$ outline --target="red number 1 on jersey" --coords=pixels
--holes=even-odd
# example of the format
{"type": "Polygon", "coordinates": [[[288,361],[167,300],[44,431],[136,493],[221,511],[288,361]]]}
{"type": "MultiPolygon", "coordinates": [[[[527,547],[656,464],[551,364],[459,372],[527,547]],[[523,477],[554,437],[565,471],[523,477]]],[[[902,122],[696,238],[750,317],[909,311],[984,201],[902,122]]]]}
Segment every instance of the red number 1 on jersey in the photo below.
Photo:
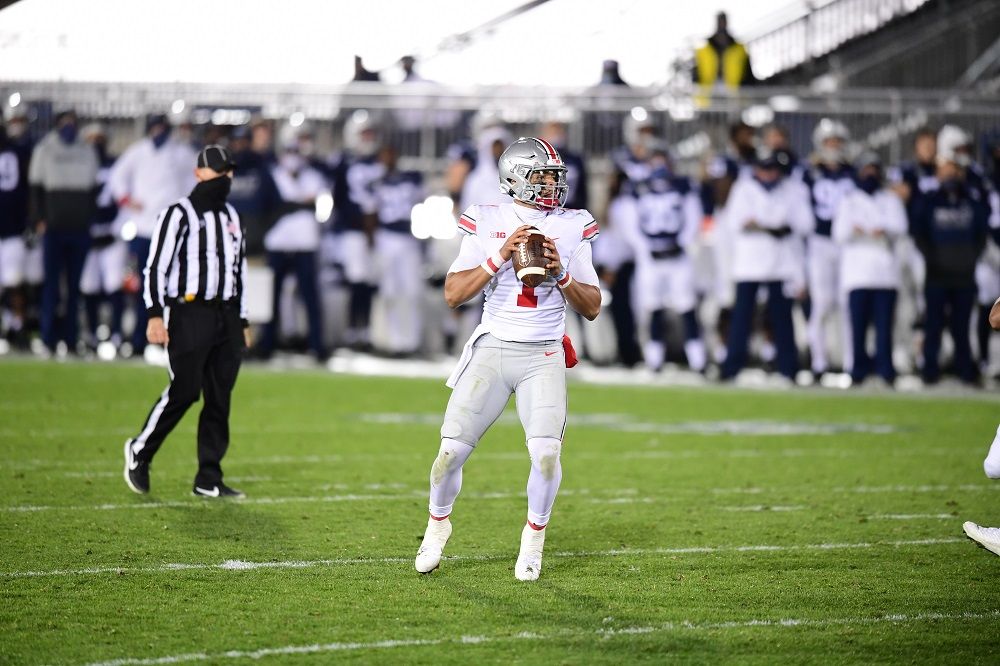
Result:
{"type": "Polygon", "coordinates": [[[538,298],[534,292],[534,288],[522,285],[522,290],[517,299],[517,304],[519,307],[532,308],[537,308],[538,298]]]}

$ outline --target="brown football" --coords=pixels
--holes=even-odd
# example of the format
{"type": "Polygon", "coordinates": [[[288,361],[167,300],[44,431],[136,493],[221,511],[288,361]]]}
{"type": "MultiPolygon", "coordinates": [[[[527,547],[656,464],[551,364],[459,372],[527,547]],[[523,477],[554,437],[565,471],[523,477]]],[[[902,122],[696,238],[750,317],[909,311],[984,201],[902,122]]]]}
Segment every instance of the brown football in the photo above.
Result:
{"type": "Polygon", "coordinates": [[[538,229],[529,229],[530,235],[526,241],[518,244],[512,256],[513,266],[517,278],[528,287],[538,287],[547,277],[546,267],[548,260],[545,256],[545,249],[543,245],[545,237],[538,229]]]}

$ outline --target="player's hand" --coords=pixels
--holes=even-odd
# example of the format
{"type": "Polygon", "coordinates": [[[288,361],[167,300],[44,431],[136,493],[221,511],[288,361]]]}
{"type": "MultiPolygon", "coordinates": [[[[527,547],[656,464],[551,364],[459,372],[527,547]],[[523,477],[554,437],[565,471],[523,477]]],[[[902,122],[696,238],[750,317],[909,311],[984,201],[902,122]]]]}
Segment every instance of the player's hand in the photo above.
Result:
{"type": "Polygon", "coordinates": [[[529,225],[522,225],[511,234],[499,251],[500,257],[506,262],[510,259],[518,244],[526,242],[530,235],[526,230],[534,228],[529,225]]]}
{"type": "Polygon", "coordinates": [[[563,269],[558,251],[553,240],[547,238],[543,243],[543,247],[545,250],[545,257],[549,260],[545,268],[553,275],[558,274],[563,269]]]}
{"type": "Polygon", "coordinates": [[[248,327],[243,329],[245,347],[248,349],[252,346],[253,337],[251,333],[251,329],[248,327]]]}
{"type": "Polygon", "coordinates": [[[148,320],[146,333],[148,342],[152,344],[159,344],[165,346],[169,343],[169,336],[162,317],[153,317],[148,320]]]}

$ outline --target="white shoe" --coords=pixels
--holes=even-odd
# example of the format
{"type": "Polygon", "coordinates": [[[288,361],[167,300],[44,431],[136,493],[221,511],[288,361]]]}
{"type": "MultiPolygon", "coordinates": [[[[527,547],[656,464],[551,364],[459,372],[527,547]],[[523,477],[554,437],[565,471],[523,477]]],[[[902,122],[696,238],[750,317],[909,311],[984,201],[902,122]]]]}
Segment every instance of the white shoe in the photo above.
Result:
{"type": "Polygon", "coordinates": [[[415,567],[418,572],[427,574],[439,567],[444,548],[452,532],[452,527],[450,519],[438,520],[429,517],[427,527],[421,544],[418,550],[415,560],[415,567]]]}
{"type": "Polygon", "coordinates": [[[963,529],[968,537],[993,553],[1000,555],[1000,528],[987,527],[983,527],[971,521],[966,521],[963,525],[963,529]]]}
{"type": "Polygon", "coordinates": [[[515,567],[515,577],[522,581],[534,581],[538,579],[542,565],[542,555],[545,538],[545,529],[537,530],[526,524],[522,532],[520,551],[515,567]]]}

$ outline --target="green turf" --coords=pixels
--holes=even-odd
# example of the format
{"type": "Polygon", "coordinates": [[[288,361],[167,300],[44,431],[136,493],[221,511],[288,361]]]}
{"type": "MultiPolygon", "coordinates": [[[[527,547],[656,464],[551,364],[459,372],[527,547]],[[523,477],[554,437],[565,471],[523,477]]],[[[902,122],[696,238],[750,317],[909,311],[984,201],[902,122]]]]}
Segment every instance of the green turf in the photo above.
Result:
{"type": "Polygon", "coordinates": [[[563,460],[564,480],[548,535],[542,579],[533,585],[514,580],[513,566],[526,507],[523,492],[529,466],[520,429],[510,416],[493,427],[467,466],[447,558],[438,572],[420,577],[411,563],[426,521],[426,481],[448,392],[442,382],[244,370],[235,393],[231,450],[225,461],[227,479],[250,494],[248,502],[212,502],[191,497],[197,407],[185,418],[154,462],[150,497],[134,496],[121,479],[121,445],[139,425],[166,381],[164,371],[135,365],[53,364],[8,360],[0,363],[0,660],[11,664],[156,663],[329,663],[889,663],[995,663],[1000,632],[1000,559],[961,538],[963,520],[1000,525],[1000,487],[984,478],[980,463],[1000,418],[997,396],[971,398],[691,389],[614,388],[574,384],[563,460]],[[842,433],[773,434],[775,426],[842,425],[842,433]],[[691,432],[718,423],[766,428],[763,434],[691,432]],[[229,560],[280,565],[246,571],[219,568],[229,560]]]}

